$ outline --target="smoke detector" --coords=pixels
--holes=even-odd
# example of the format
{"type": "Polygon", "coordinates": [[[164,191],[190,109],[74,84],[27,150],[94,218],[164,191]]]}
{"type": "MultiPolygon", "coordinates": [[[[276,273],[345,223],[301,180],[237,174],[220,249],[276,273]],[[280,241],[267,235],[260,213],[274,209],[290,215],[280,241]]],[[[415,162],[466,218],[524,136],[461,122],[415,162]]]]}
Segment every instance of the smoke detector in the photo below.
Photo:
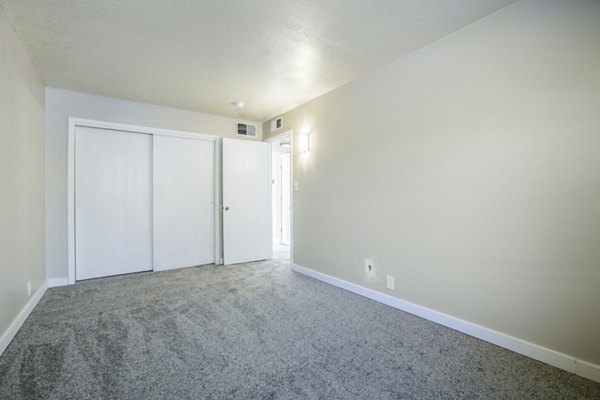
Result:
{"type": "Polygon", "coordinates": [[[243,109],[245,105],[244,101],[240,100],[239,100],[231,103],[229,103],[235,107],[235,108],[239,109],[243,109]]]}

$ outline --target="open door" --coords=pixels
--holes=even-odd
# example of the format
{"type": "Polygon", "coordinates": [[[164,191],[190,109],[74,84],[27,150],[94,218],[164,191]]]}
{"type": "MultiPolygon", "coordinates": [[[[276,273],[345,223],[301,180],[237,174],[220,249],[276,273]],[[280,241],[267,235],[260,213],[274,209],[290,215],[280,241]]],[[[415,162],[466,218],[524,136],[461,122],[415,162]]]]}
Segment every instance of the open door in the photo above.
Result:
{"type": "Polygon", "coordinates": [[[271,242],[270,208],[271,194],[270,190],[271,146],[267,143],[253,141],[230,139],[223,139],[222,153],[223,160],[223,242],[224,264],[231,264],[269,259],[271,242]]]}

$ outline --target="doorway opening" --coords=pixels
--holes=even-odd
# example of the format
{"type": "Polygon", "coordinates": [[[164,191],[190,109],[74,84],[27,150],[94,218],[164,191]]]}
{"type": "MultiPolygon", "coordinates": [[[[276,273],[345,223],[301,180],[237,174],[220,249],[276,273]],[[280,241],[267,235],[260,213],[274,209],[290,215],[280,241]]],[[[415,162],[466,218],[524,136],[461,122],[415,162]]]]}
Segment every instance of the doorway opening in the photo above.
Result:
{"type": "Polygon", "coordinates": [[[292,198],[291,185],[292,173],[291,132],[286,132],[269,140],[272,150],[272,228],[273,250],[273,259],[279,260],[287,263],[291,262],[292,231],[291,227],[292,221],[291,215],[292,211],[292,198]]]}

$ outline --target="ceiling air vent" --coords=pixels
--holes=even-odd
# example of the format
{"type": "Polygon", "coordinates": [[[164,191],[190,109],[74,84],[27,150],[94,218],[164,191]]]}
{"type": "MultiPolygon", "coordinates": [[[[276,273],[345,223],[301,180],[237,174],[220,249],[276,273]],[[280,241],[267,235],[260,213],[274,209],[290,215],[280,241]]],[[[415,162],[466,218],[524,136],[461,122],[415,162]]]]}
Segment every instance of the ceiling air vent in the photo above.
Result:
{"type": "Polygon", "coordinates": [[[257,133],[257,126],[255,125],[239,122],[237,124],[237,134],[245,136],[256,137],[257,133]]]}
{"type": "Polygon", "coordinates": [[[271,120],[271,131],[275,131],[282,128],[283,124],[283,119],[281,116],[271,120]]]}

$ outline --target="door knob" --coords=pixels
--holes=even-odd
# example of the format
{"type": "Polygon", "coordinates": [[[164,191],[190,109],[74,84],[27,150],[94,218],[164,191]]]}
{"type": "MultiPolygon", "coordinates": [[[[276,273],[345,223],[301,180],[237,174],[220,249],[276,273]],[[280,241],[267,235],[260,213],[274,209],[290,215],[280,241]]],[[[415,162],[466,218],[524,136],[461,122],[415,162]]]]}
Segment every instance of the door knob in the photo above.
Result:
{"type": "Polygon", "coordinates": [[[231,208],[229,206],[225,206],[224,209],[226,211],[227,211],[231,208]]]}

